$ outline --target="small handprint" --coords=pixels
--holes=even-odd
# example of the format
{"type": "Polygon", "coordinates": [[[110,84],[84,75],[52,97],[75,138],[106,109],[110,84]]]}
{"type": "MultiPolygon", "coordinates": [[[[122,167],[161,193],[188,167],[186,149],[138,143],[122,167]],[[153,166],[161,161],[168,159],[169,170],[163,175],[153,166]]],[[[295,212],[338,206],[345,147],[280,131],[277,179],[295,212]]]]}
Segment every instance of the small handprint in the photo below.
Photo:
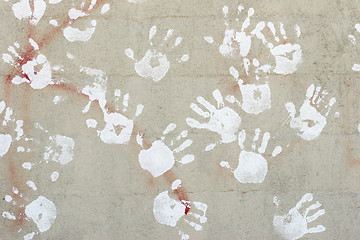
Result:
{"type": "MultiPolygon", "coordinates": [[[[174,146],[174,141],[172,140],[165,144],[164,141],[167,134],[175,130],[177,124],[171,123],[167,127],[164,131],[161,140],[157,140],[153,142],[150,148],[141,150],[139,154],[139,161],[140,165],[143,169],[148,171],[155,177],[160,176],[172,168],[175,162],[175,155],[183,151],[187,148],[192,145],[193,141],[191,139],[187,139],[184,141],[177,147],[172,150],[169,148],[174,146]]],[[[189,163],[193,161],[195,157],[191,154],[187,154],[177,161],[181,164],[185,164],[189,163]]],[[[177,141],[187,137],[188,131],[184,130],[176,138],[177,141]]],[[[141,134],[137,137],[139,145],[143,146],[141,134]]]]}
{"type": "MultiPolygon", "coordinates": [[[[247,33],[246,31],[250,25],[250,19],[254,14],[254,9],[250,8],[247,13],[247,16],[241,24],[239,17],[235,19],[236,23],[236,27],[230,27],[230,22],[228,16],[229,10],[228,6],[224,6],[222,10],[224,15],[226,29],[225,30],[224,38],[222,44],[213,43],[215,42],[212,36],[203,37],[209,43],[217,45],[221,54],[225,57],[241,57],[245,58],[248,54],[250,50],[251,46],[251,39],[255,32],[247,33]],[[240,29],[240,24],[242,25],[240,29]]],[[[239,5],[237,11],[238,16],[243,12],[244,8],[243,6],[239,5]]]]}
{"type": "Polygon", "coordinates": [[[308,233],[317,233],[325,231],[327,229],[322,225],[317,225],[316,227],[308,228],[308,223],[315,221],[319,217],[325,214],[325,210],[323,209],[318,210],[322,205],[318,201],[305,209],[305,210],[301,211],[305,203],[313,200],[313,194],[307,192],[301,199],[294,208],[290,209],[288,213],[284,215],[280,216],[278,215],[274,216],[273,221],[273,225],[276,231],[286,239],[289,240],[295,240],[300,238],[308,233]],[[309,216],[310,211],[315,211],[313,210],[317,210],[313,215],[309,216]]]}
{"type": "Polygon", "coordinates": [[[190,211],[186,213],[186,207],[184,203],[178,200],[169,197],[169,191],[164,191],[157,195],[154,201],[153,213],[156,220],[159,223],[173,227],[177,227],[179,231],[179,235],[181,236],[181,240],[187,240],[191,237],[180,229],[182,229],[182,224],[178,223],[180,219],[183,219],[184,223],[189,225],[197,231],[203,230],[201,224],[207,223],[206,213],[207,209],[207,205],[202,202],[190,201],[186,203],[192,206],[190,211]]]}
{"type": "MultiPolygon", "coordinates": [[[[110,144],[127,144],[131,137],[133,131],[134,123],[134,119],[142,113],[144,105],[138,104],[133,118],[129,118],[122,114],[117,112],[109,113],[105,110],[104,113],[104,120],[106,124],[103,130],[97,132],[103,142],[110,144]],[[118,133],[119,129],[121,131],[118,133]]],[[[123,114],[127,109],[124,104],[123,114]]]]}
{"type": "Polygon", "coordinates": [[[290,115],[288,120],[290,127],[296,130],[298,135],[305,140],[309,141],[314,139],[318,137],[327,123],[326,117],[327,117],[332,107],[336,101],[336,97],[332,97],[329,102],[323,109],[324,110],[319,110],[319,105],[323,102],[325,97],[329,93],[325,90],[321,91],[321,87],[319,86],[315,88],[314,84],[311,84],[307,90],[306,94],[306,98],[299,111],[298,117],[295,117],[296,112],[295,105],[291,102],[286,103],[285,106],[290,115]]]}
{"type": "MultiPolygon", "coordinates": [[[[134,51],[129,48],[125,50],[125,54],[130,58],[135,61],[134,67],[137,74],[142,77],[151,79],[155,82],[160,81],[167,73],[170,67],[170,62],[167,57],[168,52],[169,53],[181,44],[182,40],[182,37],[177,37],[173,46],[167,51],[155,49],[155,48],[147,50],[144,57],[139,61],[134,58],[134,51]]],[[[166,36],[163,38],[163,42],[161,43],[160,48],[164,48],[166,46],[167,42],[173,34],[174,30],[173,29],[169,29],[166,36]]],[[[149,33],[149,42],[150,46],[154,46],[152,39],[156,33],[157,29],[157,26],[151,26],[149,33]]],[[[179,59],[176,60],[179,62],[186,62],[189,58],[189,54],[185,54],[179,59]]]]}
{"type": "MultiPolygon", "coordinates": [[[[21,56],[18,53],[20,46],[16,41],[13,46],[9,46],[8,51],[10,53],[3,53],[2,58],[4,62],[8,63],[16,68],[22,72],[21,76],[18,75],[11,79],[12,83],[16,84],[20,84],[24,82],[29,84],[33,89],[42,89],[49,85],[49,84],[53,84],[52,75],[52,68],[50,63],[47,59],[46,56],[40,53],[35,57],[31,60],[25,59],[21,56]]],[[[34,40],[30,38],[29,43],[33,51],[38,51],[38,44],[34,40]]]]}
{"type": "MultiPolygon", "coordinates": [[[[234,176],[239,182],[244,183],[262,183],[267,175],[268,167],[267,161],[264,157],[270,137],[270,133],[266,131],[263,135],[262,141],[260,145],[256,151],[256,143],[259,139],[261,131],[259,128],[257,128],[253,139],[251,147],[251,151],[246,151],[244,145],[246,134],[245,130],[241,131],[238,136],[238,143],[241,150],[238,161],[238,165],[236,169],[232,169],[234,176]]],[[[271,157],[274,157],[281,153],[282,149],[280,146],[276,146],[272,152],[271,157]]],[[[230,165],[227,161],[223,161],[219,164],[223,167],[231,169],[230,165]]]]}
{"type": "MultiPolygon", "coordinates": [[[[265,22],[259,23],[259,28],[256,32],[256,36],[261,39],[264,45],[270,49],[270,52],[275,58],[276,65],[273,70],[274,73],[285,75],[293,73],[297,70],[297,66],[302,62],[302,53],[301,46],[298,44],[287,43],[287,38],[283,23],[279,23],[279,31],[282,39],[278,38],[276,34],[276,28],[272,22],[268,22],[267,25],[268,29],[270,30],[274,37],[274,44],[267,40],[262,32],[265,27],[265,22]]],[[[300,27],[296,25],[294,29],[296,32],[297,39],[301,34],[300,27]]]]}
{"type": "MultiPolygon", "coordinates": [[[[352,44],[356,44],[356,37],[354,35],[350,34],[349,36],[348,34],[348,37],[352,44]]],[[[360,64],[354,64],[352,68],[353,71],[360,72],[360,64]]],[[[355,25],[355,29],[357,32],[358,35],[360,32],[360,24],[358,23],[356,24],[355,25]]]]}
{"type": "MultiPolygon", "coordinates": [[[[232,103],[236,102],[246,113],[253,114],[258,114],[266,110],[271,108],[271,91],[268,82],[261,84],[245,84],[243,80],[239,78],[239,73],[233,66],[229,68],[230,73],[238,84],[242,98],[241,102],[237,100],[234,96],[227,96],[227,100],[232,103]]],[[[252,64],[256,67],[255,74],[257,74],[259,70],[266,71],[268,70],[267,65],[260,66],[258,60],[254,59],[252,64]]],[[[259,76],[256,75],[257,81],[259,76]]]]}
{"type": "Polygon", "coordinates": [[[188,125],[192,128],[203,129],[207,129],[213,132],[218,133],[221,137],[220,143],[228,143],[232,142],[236,140],[236,134],[238,133],[241,123],[241,119],[239,115],[232,109],[224,105],[224,101],[220,91],[217,89],[212,93],[217,103],[217,107],[211,104],[202,97],[201,96],[197,97],[197,101],[204,107],[209,111],[202,110],[196,103],[191,103],[190,108],[196,113],[205,119],[209,119],[209,123],[201,123],[196,120],[192,118],[187,118],[186,121],[188,125]]]}

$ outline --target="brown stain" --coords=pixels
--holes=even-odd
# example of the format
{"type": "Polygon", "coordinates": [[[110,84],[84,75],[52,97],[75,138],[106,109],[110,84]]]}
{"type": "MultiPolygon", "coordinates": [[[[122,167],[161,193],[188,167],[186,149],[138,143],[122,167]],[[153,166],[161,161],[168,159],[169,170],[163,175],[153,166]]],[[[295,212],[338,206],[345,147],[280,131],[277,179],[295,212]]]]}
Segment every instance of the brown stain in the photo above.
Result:
{"type": "MultiPolygon", "coordinates": [[[[36,38],[36,28],[34,27],[28,22],[27,29],[27,38],[23,50],[18,54],[22,57],[16,59],[16,64],[15,65],[6,76],[5,81],[4,94],[6,102],[11,102],[11,90],[12,86],[11,81],[16,75],[31,80],[28,76],[22,72],[22,66],[29,61],[31,61],[41,49],[45,48],[58,34],[62,32],[62,29],[72,24],[77,20],[71,20],[67,15],[58,27],[52,29],[40,38],[36,38]],[[39,47],[39,51],[35,51],[29,42],[29,38],[33,38],[39,47]]],[[[13,152],[9,150],[11,152],[6,155],[6,160],[8,167],[10,186],[10,191],[12,191],[12,185],[18,188],[20,192],[24,194],[27,188],[25,185],[25,180],[21,174],[19,174],[19,170],[22,167],[15,164],[16,161],[12,158],[13,152]]],[[[22,104],[22,117],[24,121],[24,130],[30,131],[31,129],[30,107],[31,103],[31,92],[33,91],[27,83],[22,104]]],[[[55,84],[47,86],[48,89],[59,89],[73,94],[78,97],[88,98],[88,96],[82,93],[80,88],[62,82],[58,82],[54,79],[55,84]]],[[[22,197],[13,193],[13,197],[19,206],[15,212],[19,219],[14,223],[14,227],[18,228],[24,224],[25,213],[24,212],[24,207],[26,204],[22,197]]],[[[190,210],[189,199],[183,186],[174,191],[177,195],[179,199],[186,207],[185,214],[190,210]]],[[[85,6],[83,11],[88,15],[102,5],[107,0],[98,0],[91,10],[87,10],[91,3],[89,0],[85,6]]],[[[177,178],[173,172],[170,170],[163,175],[168,183],[171,185],[177,178]]],[[[151,142],[147,139],[145,134],[143,132],[143,145],[145,149],[151,148],[151,142]]],[[[107,104],[105,107],[111,112],[116,112],[114,106],[107,104]]],[[[138,126],[134,124],[133,132],[138,133],[142,132],[138,126]]],[[[155,185],[154,178],[150,177],[148,181],[150,185],[155,185]]],[[[33,0],[31,0],[31,9],[34,9],[33,0]]],[[[92,101],[96,103],[100,107],[97,101],[92,101]]]]}
{"type": "Polygon", "coordinates": [[[346,88],[348,92],[345,94],[344,113],[343,117],[345,121],[344,123],[345,125],[345,148],[346,158],[349,165],[354,168],[359,166],[360,162],[360,158],[354,156],[353,150],[354,148],[354,143],[352,142],[351,135],[352,124],[351,119],[353,119],[352,102],[352,95],[353,97],[352,91],[354,83],[352,79],[350,77],[346,82],[346,88]]]}

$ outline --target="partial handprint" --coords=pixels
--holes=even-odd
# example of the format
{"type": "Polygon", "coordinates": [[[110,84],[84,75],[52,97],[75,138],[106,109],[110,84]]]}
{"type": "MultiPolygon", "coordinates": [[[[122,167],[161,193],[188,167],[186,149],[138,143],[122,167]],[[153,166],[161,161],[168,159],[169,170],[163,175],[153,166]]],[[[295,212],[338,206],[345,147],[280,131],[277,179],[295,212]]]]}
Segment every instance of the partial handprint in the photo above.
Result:
{"type": "MultiPolygon", "coordinates": [[[[257,114],[261,113],[266,110],[271,108],[271,91],[268,82],[261,84],[252,84],[246,83],[241,79],[239,77],[239,73],[234,67],[230,67],[230,73],[238,84],[242,98],[242,102],[238,101],[234,96],[227,96],[227,100],[232,103],[236,102],[246,113],[253,114],[257,114]]],[[[266,72],[268,69],[268,65],[260,66],[258,60],[254,59],[253,64],[256,68],[255,72],[256,76],[256,80],[259,80],[257,75],[260,70],[266,72]]]]}
{"type": "Polygon", "coordinates": [[[290,127],[296,130],[298,135],[305,140],[309,141],[314,139],[318,137],[327,123],[326,117],[327,117],[332,107],[336,101],[336,97],[332,97],[327,105],[321,110],[319,110],[319,105],[323,102],[325,97],[329,93],[325,90],[321,91],[321,87],[319,86],[315,88],[314,84],[311,84],[307,90],[306,94],[306,98],[299,111],[299,116],[295,117],[296,112],[295,105],[291,102],[286,103],[285,106],[290,115],[288,120],[290,127]]]}
{"type": "Polygon", "coordinates": [[[164,191],[157,195],[154,201],[153,213],[155,218],[159,223],[173,227],[177,227],[179,231],[179,235],[181,236],[181,240],[187,240],[191,237],[187,233],[183,232],[182,227],[180,222],[179,224],[180,219],[183,219],[184,223],[189,225],[197,231],[202,230],[202,224],[207,223],[206,213],[207,209],[207,205],[201,202],[191,201],[186,203],[192,206],[189,212],[186,212],[186,207],[184,203],[178,200],[170,198],[168,191],[164,191]]]}
{"type": "MultiPolygon", "coordinates": [[[[103,130],[98,130],[97,132],[103,142],[109,144],[127,144],[132,136],[134,125],[134,119],[139,116],[142,112],[144,107],[142,104],[138,104],[133,118],[125,116],[125,112],[127,112],[128,104],[130,97],[128,93],[124,94],[123,101],[123,108],[122,113],[116,112],[109,112],[109,110],[106,106],[106,84],[108,79],[105,73],[100,70],[86,67],[81,67],[80,71],[94,77],[93,85],[87,85],[82,89],[82,93],[88,96],[89,100],[88,104],[84,107],[83,112],[84,113],[88,112],[93,101],[97,101],[104,115],[105,126],[103,130]]],[[[98,122],[94,119],[87,119],[86,124],[91,128],[96,128],[98,122]]],[[[118,89],[114,94],[117,99],[121,96],[121,92],[118,89]]]]}
{"type": "MultiPolygon", "coordinates": [[[[228,16],[229,10],[228,6],[224,6],[222,10],[224,15],[226,29],[225,30],[224,38],[222,44],[215,43],[213,37],[211,36],[204,37],[205,41],[209,43],[217,45],[221,54],[225,57],[241,57],[245,58],[248,54],[250,50],[251,46],[251,39],[255,32],[247,33],[246,31],[250,25],[250,19],[254,14],[254,9],[250,8],[247,12],[247,16],[241,25],[240,19],[237,16],[235,20],[236,26],[230,28],[230,22],[228,16]]],[[[237,14],[240,15],[244,9],[244,6],[239,5],[237,10],[237,14]]]]}
{"type": "MultiPolygon", "coordinates": [[[[9,53],[3,53],[2,57],[3,61],[13,66],[21,72],[21,76],[18,75],[10,79],[14,84],[20,84],[24,82],[29,84],[32,88],[37,89],[42,89],[49,85],[49,84],[53,84],[52,75],[52,68],[50,63],[47,59],[46,56],[40,53],[35,57],[35,56],[31,59],[26,59],[18,54],[20,46],[16,41],[13,46],[9,46],[8,49],[9,53]]],[[[39,49],[38,45],[33,39],[29,38],[29,43],[33,51],[38,51],[39,49]]]]}
{"type": "MultiPolygon", "coordinates": [[[[32,239],[33,236],[49,230],[53,224],[55,220],[57,215],[57,211],[56,206],[53,202],[46,198],[42,196],[38,196],[35,200],[30,203],[25,205],[25,198],[21,192],[17,188],[13,187],[11,195],[6,195],[4,198],[6,202],[11,203],[10,207],[16,207],[19,209],[15,212],[7,211],[2,212],[2,217],[12,221],[20,221],[24,219],[28,221],[32,220],[36,225],[38,230],[32,232],[28,234],[24,235],[24,239],[32,239]]],[[[19,232],[22,230],[20,228],[19,232]]]]}
{"type": "MultiPolygon", "coordinates": [[[[356,37],[354,35],[350,34],[349,36],[348,34],[348,37],[351,42],[351,43],[355,45],[356,43],[356,37]]],[[[360,72],[360,64],[354,64],[352,68],[353,71],[360,72]]],[[[360,24],[358,23],[356,24],[355,25],[355,29],[357,32],[358,35],[360,32],[360,24]]]]}
{"type": "MultiPolygon", "coordinates": [[[[65,27],[63,30],[63,34],[66,39],[70,42],[79,42],[77,41],[84,42],[89,41],[94,33],[96,28],[97,23],[98,22],[94,19],[90,21],[90,27],[88,27],[84,30],[70,26],[65,27]]],[[[88,12],[92,10],[97,2],[98,1],[92,1],[90,5],[89,6],[85,6],[83,2],[83,5],[82,3],[80,9],[72,8],[68,11],[68,15],[70,19],[70,23],[75,20],[83,17],[88,16],[88,12]]],[[[101,9],[100,14],[104,14],[110,9],[110,5],[108,4],[104,4],[101,9]]],[[[53,25],[58,26],[57,22],[53,22],[53,25]]]]}
{"type": "MultiPolygon", "coordinates": [[[[261,39],[264,45],[270,49],[270,52],[275,58],[276,65],[273,70],[274,73],[285,75],[293,73],[297,70],[297,66],[302,62],[302,53],[301,46],[298,44],[287,43],[287,38],[283,23],[279,23],[279,31],[282,39],[276,36],[276,28],[272,22],[268,22],[267,25],[268,29],[270,30],[274,37],[274,44],[267,40],[262,32],[265,27],[265,22],[259,23],[259,28],[256,32],[256,36],[261,39]]],[[[296,25],[294,29],[296,33],[297,38],[299,38],[301,34],[300,27],[296,25]]]]}
{"type": "MultiPolygon", "coordinates": [[[[268,167],[267,161],[264,157],[270,137],[270,133],[266,131],[263,135],[262,141],[260,145],[256,151],[256,143],[259,139],[261,131],[259,128],[255,130],[255,133],[251,147],[251,151],[246,151],[244,145],[246,134],[245,130],[242,130],[239,134],[238,139],[238,143],[241,150],[238,161],[238,165],[236,169],[232,169],[229,163],[223,160],[220,164],[223,167],[231,169],[234,175],[237,180],[242,183],[262,183],[267,175],[268,167]]],[[[271,157],[274,157],[281,153],[282,149],[280,146],[276,146],[272,152],[271,157]]]]}
{"type": "MultiPolygon", "coordinates": [[[[168,50],[161,49],[167,45],[167,42],[173,34],[174,30],[173,29],[169,29],[166,36],[163,38],[163,42],[160,45],[159,49],[152,48],[147,50],[144,57],[139,61],[134,58],[134,51],[129,48],[125,50],[125,54],[130,58],[135,61],[134,67],[137,74],[142,77],[151,79],[155,82],[160,81],[167,73],[170,67],[170,62],[167,57],[168,52],[169,53],[181,44],[182,40],[182,37],[177,37],[173,46],[168,50]]],[[[150,46],[154,46],[152,39],[156,33],[157,28],[154,24],[151,28],[149,32],[149,42],[150,46]]],[[[179,59],[176,60],[179,62],[186,62],[189,58],[189,54],[185,54],[179,59]]]]}
{"type": "MultiPolygon", "coordinates": [[[[150,148],[141,150],[139,154],[139,161],[140,165],[143,169],[148,171],[155,177],[160,176],[172,168],[175,162],[175,154],[177,154],[183,151],[187,148],[192,145],[193,141],[191,139],[187,139],[184,141],[177,147],[172,150],[169,148],[174,146],[174,141],[172,140],[166,144],[164,143],[165,135],[175,130],[176,126],[174,123],[170,123],[164,131],[161,140],[157,140],[153,142],[150,148]]],[[[192,162],[194,159],[194,155],[190,154],[186,154],[180,159],[176,161],[182,164],[186,164],[192,162]]],[[[187,137],[188,131],[184,130],[176,138],[177,141],[187,137]]],[[[138,135],[137,139],[140,146],[143,146],[143,141],[141,135],[138,135]]]]}
{"type": "Polygon", "coordinates": [[[46,2],[43,0],[36,0],[32,1],[28,0],[21,0],[11,6],[14,13],[15,17],[21,20],[28,20],[31,25],[36,25],[44,15],[46,8],[46,2]]]}
{"type": "MultiPolygon", "coordinates": [[[[196,120],[192,118],[187,118],[186,121],[189,126],[193,128],[202,129],[207,129],[213,132],[218,133],[221,137],[220,143],[228,143],[232,142],[236,140],[236,134],[238,133],[241,123],[241,119],[239,115],[232,109],[224,105],[224,101],[220,91],[217,89],[212,93],[217,103],[217,107],[211,104],[202,97],[197,97],[197,101],[204,107],[208,110],[206,111],[202,110],[196,103],[191,103],[190,108],[203,118],[209,119],[209,123],[201,123],[196,120]]],[[[214,142],[213,147],[216,145],[214,142]]]]}
{"type": "Polygon", "coordinates": [[[308,207],[302,211],[304,204],[313,200],[313,194],[307,192],[302,198],[296,205],[294,208],[290,209],[288,213],[284,215],[280,216],[278,215],[274,216],[273,221],[273,225],[276,231],[286,239],[289,240],[295,240],[300,238],[308,233],[317,233],[325,231],[327,229],[322,225],[317,225],[316,227],[308,228],[308,224],[314,221],[319,217],[325,214],[325,210],[323,209],[318,210],[322,205],[318,201],[308,207]],[[309,216],[310,211],[315,211],[313,210],[317,210],[313,215],[309,216]]]}

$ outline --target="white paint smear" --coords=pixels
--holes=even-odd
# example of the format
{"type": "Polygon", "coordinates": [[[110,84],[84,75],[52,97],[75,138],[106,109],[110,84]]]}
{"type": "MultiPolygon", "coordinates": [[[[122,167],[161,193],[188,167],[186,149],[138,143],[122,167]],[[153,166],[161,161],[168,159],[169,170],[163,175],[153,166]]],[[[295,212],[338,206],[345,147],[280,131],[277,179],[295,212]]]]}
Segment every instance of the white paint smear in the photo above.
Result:
{"type": "Polygon", "coordinates": [[[60,174],[56,171],[52,173],[51,176],[51,181],[54,182],[58,179],[59,175],[60,174]]]}
{"type": "Polygon", "coordinates": [[[22,165],[23,168],[27,170],[31,170],[32,166],[33,165],[29,162],[24,162],[22,165]]]}
{"type": "Polygon", "coordinates": [[[26,240],[30,240],[33,239],[34,235],[35,237],[35,232],[30,233],[23,236],[25,237],[22,239],[26,240]]]}
{"type": "Polygon", "coordinates": [[[87,119],[86,122],[88,128],[96,128],[97,124],[97,121],[94,119],[87,119]]]}
{"type": "Polygon", "coordinates": [[[37,188],[34,182],[32,181],[27,181],[26,184],[35,191],[37,190],[37,188]]]}
{"type": "Polygon", "coordinates": [[[91,27],[89,27],[84,30],[80,30],[80,29],[69,26],[67,27],[63,30],[63,34],[66,39],[71,42],[78,42],[76,41],[84,42],[89,41],[94,33],[95,32],[96,20],[92,20],[91,23],[91,27]]]}
{"type": "Polygon", "coordinates": [[[171,189],[174,190],[179,189],[177,188],[181,187],[181,181],[182,180],[179,179],[175,180],[172,184],[172,185],[171,189]]]}
{"type": "Polygon", "coordinates": [[[7,212],[3,212],[2,215],[2,217],[10,220],[16,220],[16,217],[11,213],[7,212]]]}

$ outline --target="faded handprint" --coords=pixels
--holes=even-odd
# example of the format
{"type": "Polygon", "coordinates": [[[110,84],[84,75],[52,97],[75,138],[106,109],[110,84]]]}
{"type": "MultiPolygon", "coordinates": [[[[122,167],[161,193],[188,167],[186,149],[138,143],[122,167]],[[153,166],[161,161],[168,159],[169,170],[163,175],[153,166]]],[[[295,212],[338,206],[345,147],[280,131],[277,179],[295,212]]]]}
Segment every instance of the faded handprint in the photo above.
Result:
{"type": "MultiPolygon", "coordinates": [[[[267,28],[270,30],[274,37],[274,44],[267,40],[262,32],[265,27],[265,22],[260,22],[258,25],[258,29],[256,32],[256,36],[261,39],[264,45],[270,49],[270,52],[275,58],[276,65],[273,70],[274,73],[285,75],[293,73],[297,70],[297,66],[302,62],[302,52],[301,47],[298,43],[293,44],[287,42],[287,38],[283,23],[279,23],[279,30],[282,40],[276,34],[276,28],[272,22],[267,22],[267,28]]],[[[296,25],[295,28],[297,39],[301,34],[300,27],[296,25]]]]}
{"type": "MultiPolygon", "coordinates": [[[[352,44],[356,44],[356,37],[354,35],[350,34],[349,36],[348,34],[348,37],[352,44]]],[[[360,64],[354,64],[352,68],[353,71],[360,72],[360,64]]],[[[360,32],[360,24],[358,23],[356,24],[355,25],[355,29],[357,32],[358,35],[360,32]]]]}
{"type": "MultiPolygon", "coordinates": [[[[237,100],[234,96],[227,96],[226,99],[232,103],[236,102],[246,113],[253,114],[258,114],[266,110],[271,108],[271,91],[268,82],[261,84],[246,84],[243,80],[239,78],[239,72],[233,67],[229,68],[230,73],[238,84],[242,98],[241,102],[237,100]]],[[[254,59],[253,64],[256,68],[255,72],[256,76],[256,80],[258,80],[257,73],[261,70],[265,72],[269,69],[267,65],[260,66],[258,60],[254,59]]]]}
{"type": "MultiPolygon", "coordinates": [[[[40,53],[35,57],[31,59],[25,59],[21,56],[18,53],[20,46],[16,41],[13,46],[9,46],[8,49],[9,53],[3,53],[2,57],[3,61],[13,66],[21,72],[21,76],[18,75],[13,77],[14,78],[10,80],[15,84],[20,84],[24,82],[29,84],[32,88],[37,89],[42,89],[49,85],[49,84],[53,84],[52,75],[52,68],[50,63],[47,59],[46,56],[40,53]]],[[[30,38],[29,41],[29,45],[32,49],[32,51],[38,51],[39,49],[38,44],[34,40],[30,38]]]]}
{"type": "MultiPolygon", "coordinates": [[[[32,140],[24,136],[23,124],[24,124],[23,120],[17,120],[14,115],[15,115],[13,109],[9,107],[7,107],[5,102],[4,101],[0,101],[0,115],[2,114],[3,115],[3,119],[1,123],[0,130],[0,158],[6,155],[10,149],[10,148],[13,143],[14,142],[18,142],[22,140],[28,141],[32,140]]],[[[17,147],[17,151],[20,152],[25,151],[24,147],[20,145],[20,146],[17,147]]],[[[31,149],[27,149],[28,152],[31,149]]]]}
{"type": "Polygon", "coordinates": [[[183,232],[180,221],[181,218],[184,222],[184,223],[189,225],[197,231],[202,230],[202,224],[207,223],[206,213],[207,209],[207,205],[201,202],[191,201],[186,203],[192,206],[190,211],[186,213],[186,207],[184,203],[178,200],[169,197],[169,191],[164,191],[157,195],[154,201],[153,213],[156,221],[162,224],[178,228],[181,240],[187,240],[191,237],[187,233],[183,232]]]}
{"type": "MultiPolygon", "coordinates": [[[[250,25],[250,19],[254,14],[254,9],[250,8],[247,13],[247,17],[245,19],[241,24],[240,20],[237,16],[235,20],[236,24],[236,27],[230,27],[230,22],[228,16],[229,10],[228,6],[224,6],[222,10],[224,15],[226,29],[225,30],[224,38],[222,44],[215,43],[213,37],[211,36],[204,37],[205,41],[209,43],[217,45],[221,54],[225,57],[241,57],[245,58],[248,54],[250,50],[251,46],[251,39],[255,32],[247,33],[246,31],[250,25]],[[240,29],[240,24],[242,25],[240,29]]],[[[237,10],[237,14],[240,15],[244,9],[244,6],[239,5],[237,10]]]]}
{"type": "MultiPolygon", "coordinates": [[[[82,89],[82,93],[88,96],[89,100],[88,104],[84,107],[83,112],[84,113],[88,112],[90,108],[92,102],[97,101],[104,115],[105,126],[103,130],[98,130],[97,132],[103,142],[109,144],[127,144],[129,141],[133,132],[134,124],[134,119],[139,116],[142,112],[144,107],[142,104],[138,104],[133,118],[130,118],[124,115],[127,111],[129,99],[130,97],[128,93],[124,94],[123,101],[123,107],[122,113],[116,112],[109,112],[109,110],[106,106],[106,84],[108,80],[105,73],[100,70],[86,67],[81,67],[79,72],[84,72],[88,75],[94,77],[94,81],[92,85],[87,85],[82,89]]],[[[94,119],[87,119],[87,123],[88,127],[92,128],[96,128],[98,122],[94,119]]],[[[118,90],[114,94],[118,99],[122,93],[118,90]]]]}
{"type": "Polygon", "coordinates": [[[294,208],[290,209],[288,213],[282,216],[276,215],[273,219],[273,225],[276,231],[286,239],[291,240],[299,239],[306,234],[311,233],[317,233],[325,231],[327,229],[322,225],[318,225],[309,229],[308,224],[314,221],[319,217],[325,214],[325,210],[323,209],[318,210],[322,205],[318,201],[305,209],[306,210],[301,211],[306,203],[313,200],[313,194],[307,192],[301,199],[294,208]],[[313,210],[317,210],[313,215],[309,216],[310,211],[315,211],[313,210]]]}
{"type": "MultiPolygon", "coordinates": [[[[192,145],[193,141],[191,139],[187,139],[184,141],[177,147],[172,150],[169,148],[174,146],[174,141],[172,140],[165,144],[164,141],[167,134],[175,130],[177,124],[170,123],[163,132],[163,137],[162,135],[161,140],[157,140],[153,142],[150,148],[141,150],[139,154],[139,161],[140,165],[143,169],[148,171],[155,177],[160,176],[172,168],[175,162],[175,155],[183,151],[187,148],[192,145]]],[[[195,157],[191,154],[186,154],[180,159],[176,161],[181,164],[185,164],[189,163],[193,161],[195,157]]],[[[176,141],[180,141],[182,139],[187,137],[189,131],[183,131],[176,137],[176,141]]],[[[140,146],[144,146],[143,145],[142,135],[138,135],[137,139],[140,146]]]]}
{"type": "MultiPolygon", "coordinates": [[[[174,30],[173,29],[169,29],[166,36],[164,37],[163,41],[160,45],[160,50],[155,48],[147,50],[144,57],[139,61],[134,58],[134,51],[129,48],[125,50],[125,54],[130,58],[135,61],[134,67],[137,74],[142,77],[151,79],[155,82],[160,81],[167,73],[170,67],[170,62],[167,57],[168,52],[169,53],[181,44],[182,40],[182,37],[177,37],[173,46],[168,50],[164,51],[164,47],[169,39],[173,34],[174,30]]],[[[149,42],[150,46],[154,46],[152,39],[156,33],[157,28],[155,25],[150,28],[149,35],[149,42]]],[[[189,54],[185,54],[179,59],[176,60],[179,62],[186,62],[189,58],[189,54]]]]}
{"type": "Polygon", "coordinates": [[[73,160],[73,152],[75,145],[75,143],[73,139],[69,137],[60,135],[56,135],[54,136],[50,136],[49,139],[49,145],[45,147],[46,151],[44,154],[44,159],[47,163],[50,158],[53,162],[57,162],[61,164],[61,165],[65,165],[73,160]]]}
{"type": "MultiPolygon", "coordinates": [[[[256,143],[259,139],[261,131],[259,128],[257,128],[253,139],[251,147],[251,151],[246,151],[244,145],[246,134],[245,130],[241,131],[238,136],[238,143],[241,150],[238,161],[238,165],[236,169],[232,169],[229,163],[225,161],[223,161],[219,164],[223,167],[231,169],[234,175],[237,180],[242,183],[262,183],[267,175],[268,168],[267,161],[264,157],[270,137],[270,132],[265,132],[262,139],[261,144],[256,151],[256,143]]],[[[274,157],[281,153],[282,149],[280,146],[276,146],[273,151],[271,157],[274,157]]]]}
{"type": "MultiPolygon", "coordinates": [[[[236,134],[238,133],[241,123],[241,119],[239,115],[232,109],[224,105],[224,101],[220,92],[217,88],[212,94],[215,99],[217,103],[217,107],[211,104],[202,97],[201,96],[197,97],[197,101],[204,107],[208,110],[206,111],[202,110],[196,103],[191,103],[190,108],[196,113],[200,116],[206,119],[210,119],[208,123],[201,123],[196,120],[192,118],[187,118],[186,121],[188,125],[192,128],[203,129],[207,129],[213,132],[218,133],[221,137],[220,143],[228,143],[232,142],[236,140],[236,134]]],[[[215,147],[216,144],[212,144],[207,147],[211,148],[215,147]]]]}
{"type": "Polygon", "coordinates": [[[315,88],[314,84],[311,84],[307,90],[306,94],[306,98],[299,111],[299,116],[295,117],[296,112],[295,105],[291,102],[286,103],[285,106],[290,115],[288,120],[290,127],[296,130],[298,135],[305,140],[309,141],[314,139],[318,137],[327,123],[326,117],[327,117],[332,107],[336,101],[336,97],[332,97],[329,102],[323,109],[324,110],[319,110],[319,105],[323,102],[325,97],[329,93],[325,90],[321,91],[321,87],[319,86],[315,88]]]}

